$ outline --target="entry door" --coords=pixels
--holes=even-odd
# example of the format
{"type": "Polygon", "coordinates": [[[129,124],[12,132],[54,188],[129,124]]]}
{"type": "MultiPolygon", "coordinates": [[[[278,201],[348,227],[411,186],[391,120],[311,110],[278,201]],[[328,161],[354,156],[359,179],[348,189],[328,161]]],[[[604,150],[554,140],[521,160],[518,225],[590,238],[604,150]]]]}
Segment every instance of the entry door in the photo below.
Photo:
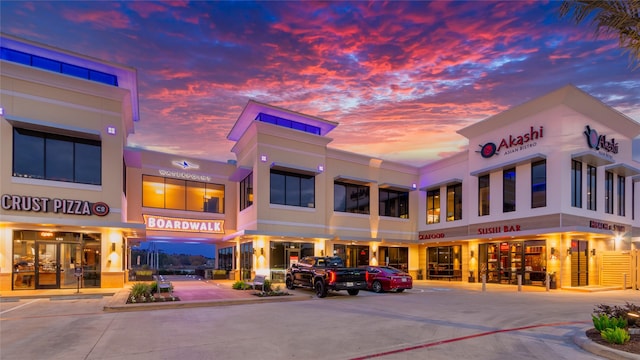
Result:
{"type": "Polygon", "coordinates": [[[36,288],[59,288],[59,262],[58,258],[59,244],[55,243],[38,243],[37,259],[38,267],[36,271],[36,288]]]}
{"type": "Polygon", "coordinates": [[[588,241],[572,240],[571,245],[571,287],[588,286],[588,241]]]}

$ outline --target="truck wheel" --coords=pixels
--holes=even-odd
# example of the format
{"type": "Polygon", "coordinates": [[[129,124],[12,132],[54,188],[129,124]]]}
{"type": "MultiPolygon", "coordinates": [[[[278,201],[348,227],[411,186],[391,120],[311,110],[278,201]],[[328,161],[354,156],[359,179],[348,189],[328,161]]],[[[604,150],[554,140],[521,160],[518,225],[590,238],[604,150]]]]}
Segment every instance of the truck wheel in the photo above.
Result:
{"type": "Polygon", "coordinates": [[[291,278],[287,278],[285,282],[286,286],[286,288],[293,290],[295,287],[291,278]]]}
{"type": "Polygon", "coordinates": [[[323,298],[327,296],[327,291],[326,286],[324,282],[320,280],[319,280],[315,282],[314,286],[316,293],[316,294],[319,298],[323,298]]]}
{"type": "Polygon", "coordinates": [[[355,296],[359,293],[359,289],[349,289],[347,290],[349,295],[354,296],[355,296]]]}
{"type": "Polygon", "coordinates": [[[383,288],[381,283],[378,281],[374,281],[372,285],[372,290],[376,293],[381,293],[383,292],[383,288]]]}

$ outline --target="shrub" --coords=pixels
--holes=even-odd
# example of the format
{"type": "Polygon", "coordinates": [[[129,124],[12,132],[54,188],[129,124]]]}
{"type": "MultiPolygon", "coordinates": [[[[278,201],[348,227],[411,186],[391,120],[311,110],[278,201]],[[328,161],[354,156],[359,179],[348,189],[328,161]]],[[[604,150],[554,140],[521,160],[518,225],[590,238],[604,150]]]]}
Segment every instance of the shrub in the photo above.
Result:
{"type": "Polygon", "coordinates": [[[233,283],[232,288],[238,290],[246,290],[250,288],[251,286],[243,281],[241,280],[233,283]]]}
{"type": "Polygon", "coordinates": [[[619,318],[611,317],[605,314],[601,314],[598,316],[592,315],[592,318],[594,326],[601,334],[604,330],[612,328],[620,328],[625,329],[627,326],[627,320],[624,318],[619,318]]]}
{"type": "Polygon", "coordinates": [[[144,283],[135,283],[131,288],[131,296],[137,298],[151,293],[151,288],[148,284],[144,283]]]}
{"type": "Polygon", "coordinates": [[[604,304],[598,304],[594,310],[594,313],[599,316],[603,314],[607,315],[612,318],[626,318],[628,326],[633,327],[633,326],[640,327],[640,318],[628,315],[629,313],[640,314],[640,306],[636,305],[632,303],[626,302],[624,306],[612,306],[604,304]]]}
{"type": "Polygon", "coordinates": [[[606,340],[607,342],[617,344],[624,344],[630,340],[630,336],[627,330],[623,328],[616,327],[614,328],[608,328],[602,331],[601,334],[602,338],[606,340]]]}
{"type": "Polygon", "coordinates": [[[263,286],[263,290],[264,292],[268,292],[272,291],[272,284],[270,280],[265,278],[263,286]]]}

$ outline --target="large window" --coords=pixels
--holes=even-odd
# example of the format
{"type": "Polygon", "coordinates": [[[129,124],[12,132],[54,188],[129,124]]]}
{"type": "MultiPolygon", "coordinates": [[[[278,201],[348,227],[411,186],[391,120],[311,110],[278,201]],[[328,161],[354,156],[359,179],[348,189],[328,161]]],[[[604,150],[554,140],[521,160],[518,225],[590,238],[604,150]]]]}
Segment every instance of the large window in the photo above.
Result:
{"type": "Polygon", "coordinates": [[[478,187],[478,216],[485,216],[490,214],[490,178],[489,174],[478,177],[478,182],[479,180],[478,187]]]}
{"type": "Polygon", "coordinates": [[[617,195],[618,193],[618,209],[617,213],[621,216],[625,216],[625,204],[626,206],[625,199],[625,177],[621,176],[618,176],[617,195]]]}
{"type": "Polygon", "coordinates": [[[447,221],[462,220],[462,183],[447,186],[447,221]]]}
{"type": "Polygon", "coordinates": [[[427,277],[431,280],[441,280],[445,279],[449,281],[453,280],[458,281],[462,281],[462,263],[461,248],[460,244],[455,246],[433,247],[427,248],[427,256],[428,268],[427,277]]]}
{"type": "Polygon", "coordinates": [[[572,160],[571,177],[571,206],[581,208],[582,206],[582,163],[576,160],[572,160]]]}
{"type": "Polygon", "coordinates": [[[52,134],[30,130],[14,128],[13,135],[13,176],[18,177],[41,179],[86,184],[101,185],[101,141],[91,140],[52,134]]]}
{"type": "Polygon", "coordinates": [[[536,162],[532,163],[531,174],[532,193],[531,202],[531,208],[546,207],[546,160],[536,162]]]}
{"type": "Polygon", "coordinates": [[[253,173],[251,173],[240,182],[240,209],[241,211],[253,204],[253,173]]]}
{"type": "Polygon", "coordinates": [[[613,190],[614,184],[614,173],[607,171],[605,174],[605,212],[609,214],[613,214],[614,210],[614,188],[613,190]]]}
{"type": "Polygon", "coordinates": [[[588,165],[587,168],[587,209],[595,211],[597,210],[596,205],[596,188],[597,182],[596,180],[597,168],[593,166],[588,165]]]}
{"type": "Polygon", "coordinates": [[[234,257],[235,249],[234,247],[226,247],[218,249],[218,269],[230,271],[235,269],[234,257]]]}
{"type": "Polygon", "coordinates": [[[224,185],[206,183],[147,175],[143,175],[143,206],[148,207],[179,210],[194,211],[214,213],[224,213],[224,194],[225,190],[224,185]]]}
{"type": "Polygon", "coordinates": [[[435,190],[429,190],[427,193],[427,224],[432,224],[440,222],[440,188],[435,190]]]}
{"type": "Polygon", "coordinates": [[[512,212],[516,210],[516,168],[511,168],[503,171],[503,212],[512,212]]]}
{"type": "Polygon", "coordinates": [[[315,177],[310,175],[305,175],[275,170],[271,170],[270,181],[270,204],[276,204],[303,207],[315,208],[315,177]]]}
{"type": "Polygon", "coordinates": [[[378,248],[377,257],[378,264],[390,266],[404,271],[408,271],[409,267],[408,266],[409,252],[407,247],[393,247],[382,246],[378,248]]]}
{"type": "Polygon", "coordinates": [[[404,192],[385,189],[379,189],[379,216],[397,217],[406,219],[409,218],[408,208],[409,196],[409,192],[404,192]]]}
{"type": "Polygon", "coordinates": [[[370,190],[369,186],[338,182],[334,182],[334,211],[362,214],[370,214],[370,190]]]}

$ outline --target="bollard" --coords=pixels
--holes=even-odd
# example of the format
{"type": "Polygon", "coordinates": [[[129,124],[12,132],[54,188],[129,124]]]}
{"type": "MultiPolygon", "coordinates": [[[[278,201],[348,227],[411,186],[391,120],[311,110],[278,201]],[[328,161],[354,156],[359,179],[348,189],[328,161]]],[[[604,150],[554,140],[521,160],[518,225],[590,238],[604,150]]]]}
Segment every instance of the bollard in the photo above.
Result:
{"type": "Polygon", "coordinates": [[[482,277],[482,291],[485,292],[486,292],[486,274],[483,274],[482,277]]]}
{"type": "Polygon", "coordinates": [[[520,274],[517,275],[518,288],[518,292],[521,292],[522,290],[522,275],[520,274]]]}
{"type": "Polygon", "coordinates": [[[550,278],[549,273],[546,273],[545,284],[546,282],[546,291],[548,292],[550,289],[550,278]]]}

